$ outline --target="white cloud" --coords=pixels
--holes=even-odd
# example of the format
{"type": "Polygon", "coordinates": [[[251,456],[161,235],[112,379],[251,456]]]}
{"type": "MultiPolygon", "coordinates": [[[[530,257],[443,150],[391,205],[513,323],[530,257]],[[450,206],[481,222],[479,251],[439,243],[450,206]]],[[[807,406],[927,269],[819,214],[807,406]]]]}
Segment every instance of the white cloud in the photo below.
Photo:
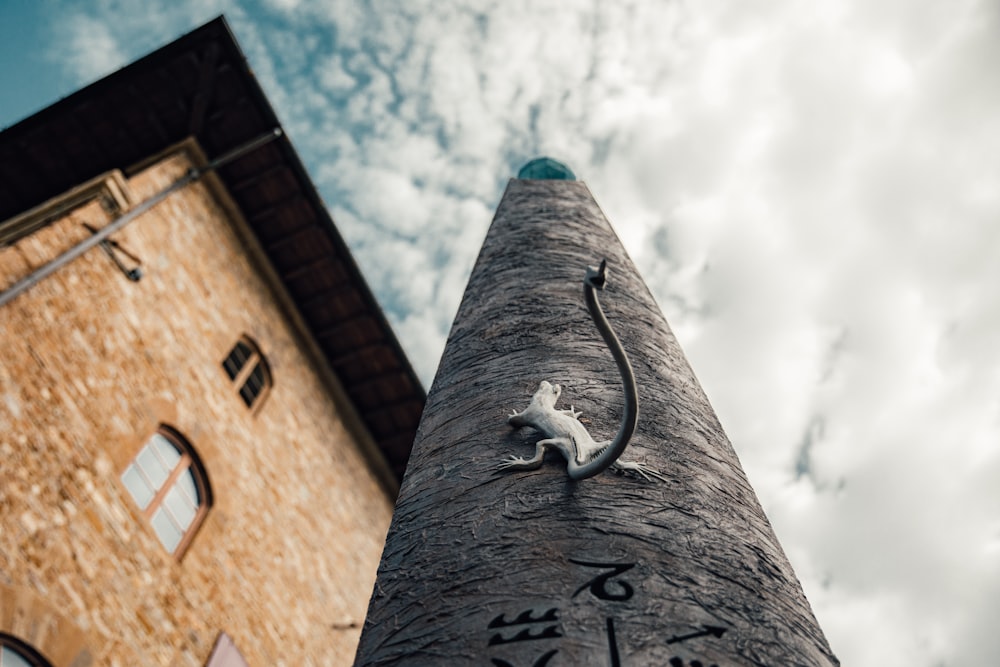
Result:
{"type": "Polygon", "coordinates": [[[68,64],[72,75],[78,85],[90,82],[112,72],[127,63],[126,56],[107,23],[101,20],[81,14],[73,14],[62,25],[63,36],[57,43],[57,52],[52,56],[53,60],[68,64]]]}
{"type": "Polygon", "coordinates": [[[357,83],[356,79],[345,70],[343,64],[341,54],[332,54],[327,56],[325,64],[318,64],[318,75],[319,81],[326,91],[338,96],[346,93],[353,89],[357,83]]]}

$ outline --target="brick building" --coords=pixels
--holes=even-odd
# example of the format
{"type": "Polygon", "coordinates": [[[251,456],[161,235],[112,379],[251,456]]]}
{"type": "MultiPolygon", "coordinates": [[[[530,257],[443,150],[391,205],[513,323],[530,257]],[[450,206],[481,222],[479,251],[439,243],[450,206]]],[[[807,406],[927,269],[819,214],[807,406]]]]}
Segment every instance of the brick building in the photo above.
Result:
{"type": "Polygon", "coordinates": [[[223,20],[219,19],[0,133],[0,555],[0,665],[331,665],[351,663],[396,493],[426,396],[223,20]]]}

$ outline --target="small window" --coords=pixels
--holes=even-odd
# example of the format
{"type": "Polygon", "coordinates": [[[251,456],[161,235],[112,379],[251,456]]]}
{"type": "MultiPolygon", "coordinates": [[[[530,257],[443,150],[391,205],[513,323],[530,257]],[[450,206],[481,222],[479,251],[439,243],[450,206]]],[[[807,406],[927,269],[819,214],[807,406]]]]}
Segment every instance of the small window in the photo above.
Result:
{"type": "Polygon", "coordinates": [[[169,553],[179,555],[183,553],[211,505],[211,495],[205,471],[191,446],[173,429],[162,426],[147,442],[122,474],[122,481],[169,553]]]}
{"type": "Polygon", "coordinates": [[[222,363],[223,368],[228,376],[238,388],[239,395],[248,408],[257,409],[262,403],[264,398],[272,383],[268,362],[260,351],[259,347],[250,339],[244,336],[236,344],[222,363]]]}
{"type": "Polygon", "coordinates": [[[50,663],[36,650],[24,642],[8,634],[0,633],[0,667],[51,667],[50,663]]]}

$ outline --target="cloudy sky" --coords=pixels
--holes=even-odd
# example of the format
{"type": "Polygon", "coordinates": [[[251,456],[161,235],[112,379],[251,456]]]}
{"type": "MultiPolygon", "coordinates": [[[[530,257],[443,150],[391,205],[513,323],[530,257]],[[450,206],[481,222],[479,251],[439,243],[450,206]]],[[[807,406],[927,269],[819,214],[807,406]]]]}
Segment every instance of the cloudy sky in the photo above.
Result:
{"type": "Polygon", "coordinates": [[[983,666],[1000,664],[1000,357],[1000,328],[1000,6],[996,0],[756,0],[642,1],[412,0],[104,1],[4,0],[0,8],[0,127],[16,121],[223,12],[425,383],[429,384],[466,279],[506,180],[529,158],[545,153],[563,160],[590,186],[656,295],[721,417],[831,643],[846,666],[983,666]]]}

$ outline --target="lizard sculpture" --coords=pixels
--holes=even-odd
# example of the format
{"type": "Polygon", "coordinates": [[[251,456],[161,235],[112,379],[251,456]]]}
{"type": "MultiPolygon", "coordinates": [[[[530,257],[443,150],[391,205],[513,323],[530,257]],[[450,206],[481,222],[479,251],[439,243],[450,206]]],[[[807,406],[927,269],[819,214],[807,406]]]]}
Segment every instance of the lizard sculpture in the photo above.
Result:
{"type": "Polygon", "coordinates": [[[594,322],[612,353],[622,377],[625,394],[625,403],[621,426],[614,439],[610,441],[596,442],[578,418],[582,414],[570,406],[570,410],[559,410],[554,407],[561,393],[561,386],[542,381],[525,411],[511,413],[507,421],[514,428],[529,426],[539,431],[545,437],[537,442],[534,456],[529,459],[512,455],[498,465],[501,470],[534,470],[541,467],[546,450],[552,448],[560,452],[567,462],[567,470],[571,479],[580,480],[594,476],[609,468],[617,472],[634,472],[648,480],[652,477],[665,481],[660,474],[643,463],[618,461],[634,432],[638,418],[637,390],[633,371],[623,347],[607,321],[596,295],[596,290],[603,289],[606,279],[606,260],[602,260],[599,270],[588,267],[584,282],[585,299],[594,322]]]}

